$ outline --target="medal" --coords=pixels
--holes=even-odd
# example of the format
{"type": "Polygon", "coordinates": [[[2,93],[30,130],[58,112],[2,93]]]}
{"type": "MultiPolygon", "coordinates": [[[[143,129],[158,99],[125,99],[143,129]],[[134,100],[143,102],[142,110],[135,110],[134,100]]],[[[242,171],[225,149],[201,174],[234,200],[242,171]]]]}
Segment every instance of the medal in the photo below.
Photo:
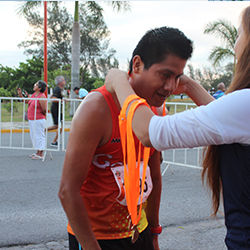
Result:
{"type": "Polygon", "coordinates": [[[138,230],[136,226],[134,226],[133,229],[133,234],[131,240],[132,243],[134,244],[138,239],[140,235],[138,230]]]}

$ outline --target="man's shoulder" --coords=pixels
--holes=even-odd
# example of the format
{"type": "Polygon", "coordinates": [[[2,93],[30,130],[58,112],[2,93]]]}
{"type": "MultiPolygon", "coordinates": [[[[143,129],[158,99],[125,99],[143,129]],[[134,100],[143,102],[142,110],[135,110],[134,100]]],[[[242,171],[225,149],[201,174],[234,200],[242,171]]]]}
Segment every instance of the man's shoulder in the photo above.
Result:
{"type": "Polygon", "coordinates": [[[88,92],[85,88],[84,88],[80,88],[79,92],[80,91],[89,93],[88,92]]]}
{"type": "Polygon", "coordinates": [[[100,113],[102,110],[107,108],[107,103],[102,93],[98,91],[94,91],[90,93],[89,93],[87,97],[84,100],[81,105],[85,109],[86,109],[100,113]]]}
{"type": "MultiPolygon", "coordinates": [[[[74,124],[80,128],[84,134],[87,131],[91,131],[92,134],[93,132],[93,138],[103,140],[109,135],[108,132],[109,127],[112,125],[112,120],[110,115],[109,114],[109,108],[104,97],[103,96],[100,92],[95,91],[90,93],[89,94],[81,103],[74,117],[74,124]],[[100,139],[98,136],[100,136],[101,135],[100,139]]],[[[108,140],[105,140],[105,141],[104,145],[108,140]]],[[[99,144],[99,146],[101,145],[103,144],[99,144]]]]}
{"type": "Polygon", "coordinates": [[[54,89],[54,91],[61,91],[61,89],[57,84],[54,89]]]}
{"type": "Polygon", "coordinates": [[[82,88],[79,90],[79,95],[80,97],[84,97],[89,93],[86,89],[82,88]]]}

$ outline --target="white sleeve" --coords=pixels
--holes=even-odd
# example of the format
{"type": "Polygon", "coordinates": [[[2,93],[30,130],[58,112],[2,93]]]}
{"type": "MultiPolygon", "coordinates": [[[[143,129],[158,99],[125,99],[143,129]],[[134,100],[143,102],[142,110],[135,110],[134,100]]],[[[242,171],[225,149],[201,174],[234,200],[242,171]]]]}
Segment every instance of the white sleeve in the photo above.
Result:
{"type": "Polygon", "coordinates": [[[224,96],[210,103],[206,106],[202,106],[173,115],[165,116],[166,117],[153,116],[150,121],[149,128],[149,136],[152,146],[159,151],[174,148],[189,148],[201,146],[237,143],[246,144],[250,144],[250,89],[243,89],[224,96]]]}

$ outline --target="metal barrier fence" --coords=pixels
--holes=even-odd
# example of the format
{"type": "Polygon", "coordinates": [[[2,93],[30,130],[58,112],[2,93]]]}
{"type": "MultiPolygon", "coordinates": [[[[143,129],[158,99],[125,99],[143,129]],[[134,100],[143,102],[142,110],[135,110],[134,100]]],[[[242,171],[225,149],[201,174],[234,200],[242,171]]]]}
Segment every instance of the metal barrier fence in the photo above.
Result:
{"type": "MultiPolygon", "coordinates": [[[[186,149],[188,148],[182,149],[175,149],[163,151],[163,160],[162,164],[165,164],[165,168],[162,172],[162,176],[163,176],[169,168],[172,171],[170,167],[172,165],[176,165],[186,167],[194,168],[198,169],[202,169],[200,166],[201,164],[203,147],[196,147],[198,148],[186,149]]],[[[172,102],[166,102],[166,105],[169,111],[169,115],[184,111],[188,109],[196,107],[196,104],[192,103],[172,102]]]]}
{"type": "MultiPolygon", "coordinates": [[[[25,100],[35,99],[36,100],[47,100],[47,111],[49,109],[52,99],[48,98],[12,98],[0,97],[0,139],[0,148],[9,149],[17,149],[34,150],[31,143],[29,132],[29,123],[25,121],[24,114],[27,109],[27,104],[25,104],[25,100]],[[3,134],[5,131],[5,137],[3,134]]],[[[65,151],[67,142],[65,134],[70,130],[71,121],[66,121],[66,113],[69,118],[69,113],[73,111],[74,112],[82,100],[78,99],[68,99],[61,101],[61,99],[53,99],[58,101],[59,105],[59,115],[62,109],[62,124],[60,121],[60,114],[58,117],[58,126],[57,130],[58,134],[58,142],[62,141],[61,148],[60,146],[60,142],[57,148],[51,148],[48,144],[48,129],[45,134],[46,145],[43,162],[48,151],[52,160],[51,152],[60,150],[65,151]],[[62,134],[59,133],[62,128],[62,134]]],[[[169,169],[171,165],[176,165],[194,168],[201,169],[200,164],[202,148],[194,148],[192,149],[180,149],[168,150],[163,152],[163,165],[165,168],[162,172],[162,176],[169,169]]],[[[189,109],[196,106],[194,103],[168,102],[166,104],[170,115],[176,113],[189,109]]],[[[45,129],[53,125],[51,114],[47,112],[46,116],[47,118],[45,125],[45,129]]],[[[36,114],[37,103],[35,101],[35,112],[36,114]]]]}
{"type": "MultiPolygon", "coordinates": [[[[33,148],[31,142],[29,132],[29,123],[25,119],[24,114],[28,107],[27,103],[24,102],[32,99],[33,100],[47,100],[47,110],[49,110],[49,107],[52,101],[50,98],[14,98],[0,97],[0,148],[9,149],[16,149],[33,150],[38,148],[33,148]]],[[[62,114],[62,122],[60,122],[61,116],[59,114],[58,119],[58,129],[50,131],[53,132],[58,131],[58,142],[62,141],[61,148],[59,143],[58,148],[51,148],[48,144],[48,132],[47,128],[53,124],[51,113],[47,111],[46,115],[45,130],[45,139],[46,147],[44,152],[43,162],[48,151],[52,160],[52,156],[50,152],[55,151],[65,151],[66,148],[65,131],[69,131],[70,125],[66,127],[65,126],[67,122],[65,120],[65,113],[70,111],[65,109],[70,105],[73,106],[72,110],[76,110],[77,106],[80,104],[81,100],[77,99],[68,99],[61,101],[61,99],[57,99],[53,98],[54,101],[58,101],[58,105],[59,109],[57,113],[62,114]],[[60,131],[63,127],[63,131],[60,135],[60,131]],[[69,105],[66,105],[67,102],[69,105]]],[[[35,122],[34,129],[36,129],[36,116],[37,102],[35,102],[35,115],[34,120],[35,122]]]]}

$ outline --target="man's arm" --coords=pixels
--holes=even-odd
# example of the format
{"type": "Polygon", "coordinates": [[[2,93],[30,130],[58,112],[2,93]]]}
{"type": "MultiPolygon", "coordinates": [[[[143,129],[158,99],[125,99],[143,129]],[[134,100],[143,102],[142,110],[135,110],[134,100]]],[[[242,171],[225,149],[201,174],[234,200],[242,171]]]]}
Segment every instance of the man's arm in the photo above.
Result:
{"type": "MultiPolygon", "coordinates": [[[[145,210],[149,224],[150,227],[154,228],[160,226],[159,219],[160,200],[161,198],[162,180],[161,176],[160,159],[160,152],[156,151],[155,151],[151,157],[150,156],[149,164],[148,164],[150,168],[153,185],[153,188],[151,193],[147,201],[147,206],[145,210]]],[[[152,235],[154,250],[159,250],[158,237],[158,235],[152,235]]]]}
{"type": "Polygon", "coordinates": [[[93,93],[83,102],[82,102],[74,116],[71,127],[65,159],[59,192],[59,197],[66,213],[70,224],[77,238],[83,249],[87,250],[90,249],[99,250],[101,249],[94,235],[87,212],[85,205],[80,193],[80,190],[87,176],[93,155],[96,149],[103,141],[107,129],[105,124],[108,124],[105,119],[107,117],[107,110],[105,110],[105,103],[101,102],[101,97],[104,99],[99,93],[93,93]]]}
{"type": "Polygon", "coordinates": [[[80,97],[78,95],[77,99],[83,99],[87,96],[80,97]]]}

